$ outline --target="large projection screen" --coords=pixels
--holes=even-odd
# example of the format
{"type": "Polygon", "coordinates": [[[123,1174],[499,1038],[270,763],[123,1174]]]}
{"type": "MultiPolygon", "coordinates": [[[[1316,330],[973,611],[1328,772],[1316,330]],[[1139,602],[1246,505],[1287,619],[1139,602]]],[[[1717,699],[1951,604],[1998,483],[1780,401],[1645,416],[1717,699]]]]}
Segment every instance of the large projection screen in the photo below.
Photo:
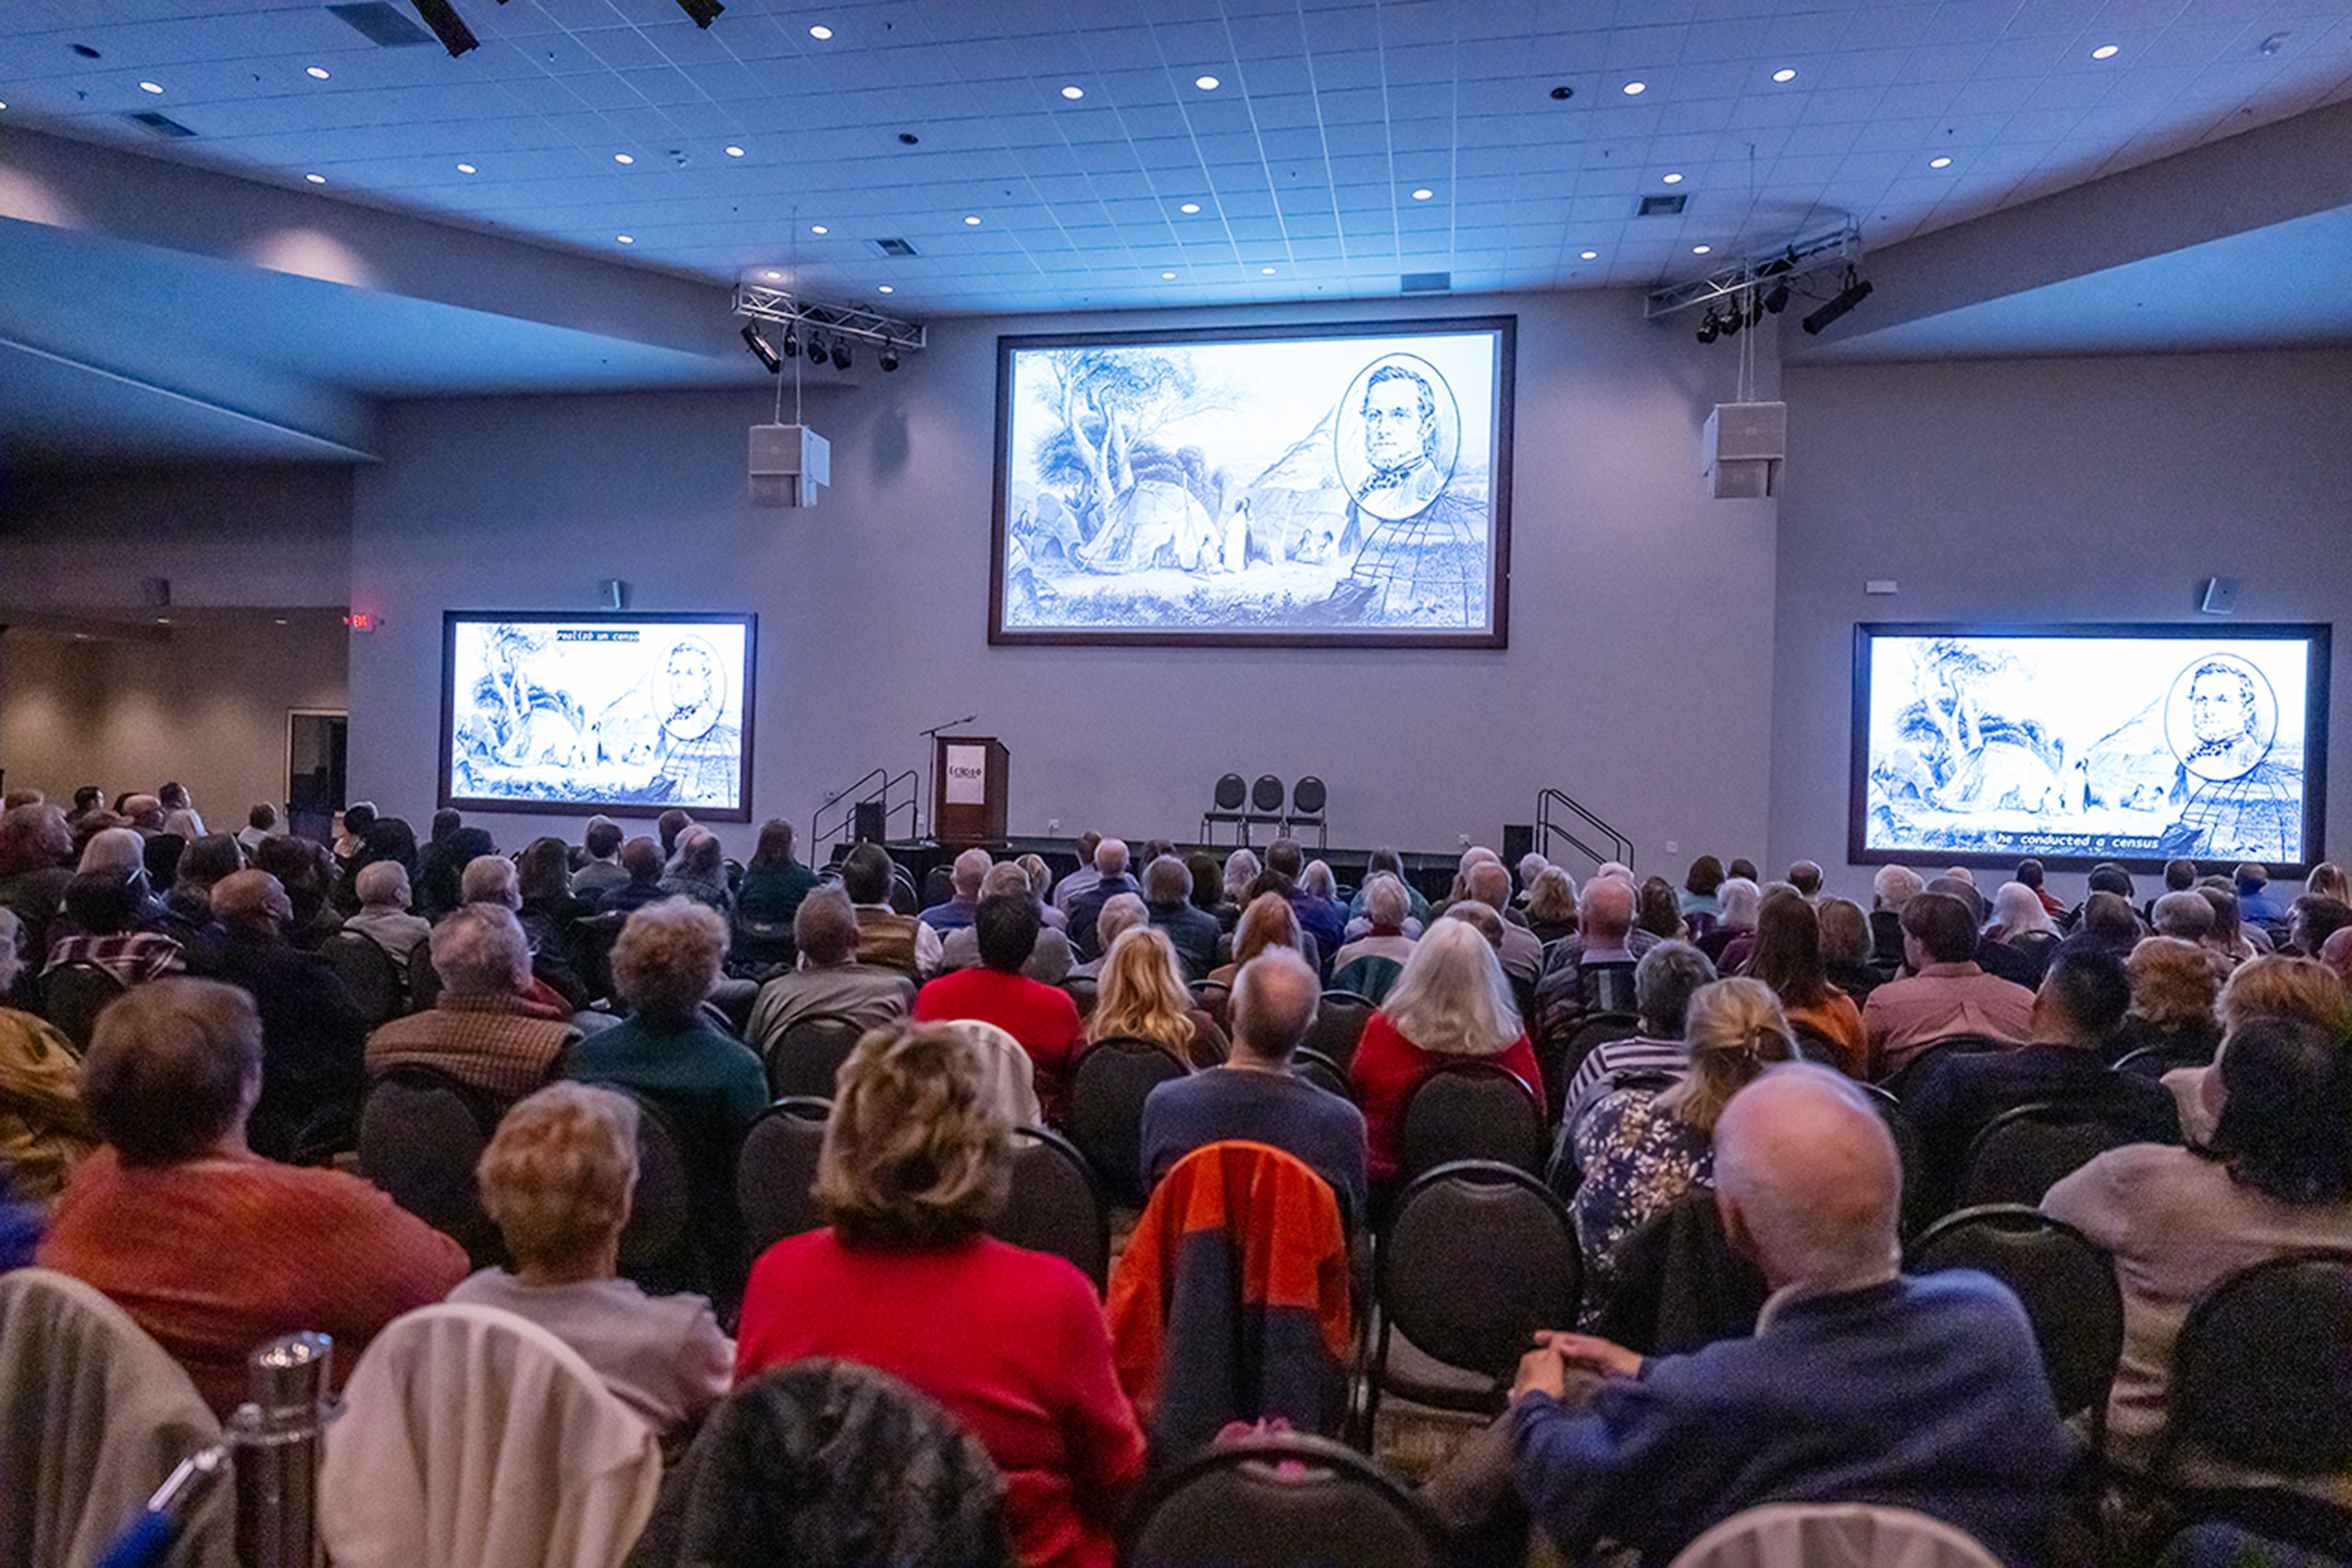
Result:
{"type": "Polygon", "coordinates": [[[750,821],[755,615],[566,613],[445,612],[440,804],[463,808],[650,817],[674,807],[708,820],[750,821]]]}
{"type": "Polygon", "coordinates": [[[1855,634],[1849,860],[1861,863],[1912,862],[2007,867],[2030,855],[2053,866],[2087,866],[2108,860],[2147,870],[2176,857],[2222,864],[2253,860],[2294,875],[2323,857],[2330,626],[2324,624],[2212,626],[2175,624],[1996,626],[1858,624],[1855,634]]]}
{"type": "Polygon", "coordinates": [[[1514,317],[1496,316],[1271,329],[1001,337],[989,637],[992,644],[1277,644],[1498,648],[1506,645],[1514,317]]]}

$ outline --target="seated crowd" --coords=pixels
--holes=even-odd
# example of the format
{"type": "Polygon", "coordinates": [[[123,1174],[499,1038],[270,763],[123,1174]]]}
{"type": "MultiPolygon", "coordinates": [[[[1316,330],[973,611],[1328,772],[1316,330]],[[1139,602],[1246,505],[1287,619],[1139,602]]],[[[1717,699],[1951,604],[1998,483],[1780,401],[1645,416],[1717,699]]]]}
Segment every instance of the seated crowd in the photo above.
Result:
{"type": "MultiPolygon", "coordinates": [[[[1408,1137],[1417,1099],[1438,1078],[1498,1086],[1550,1151],[1532,1164],[1581,1256],[1582,1295],[1532,1341],[1497,1425],[1429,1480],[1430,1516],[1467,1541],[1532,1520],[1573,1555],[1613,1542],[1661,1564],[1712,1523],[1763,1501],[1866,1501],[1915,1508],[1965,1529],[2007,1562],[2043,1562],[2098,1517],[2018,1299],[1984,1274],[1901,1272],[1906,1239],[1980,1190],[1991,1129],[2022,1112],[2098,1131],[2039,1204],[2115,1260],[2125,1339],[2098,1432],[2119,1488],[2162,1483],[2174,1338],[2200,1294],[2267,1258],[2352,1248],[2352,888],[2327,864],[2283,904],[2256,864],[2214,876],[2178,862],[2145,904],[2112,865],[2068,908],[2029,860],[1985,898],[1970,870],[1879,869],[1869,908],[1831,894],[1811,861],[1777,880],[1702,855],[1680,882],[1465,852],[1445,888],[1415,886],[1396,851],[1375,852],[1352,887],[1289,839],[1219,857],[1088,834],[1061,878],[1040,857],[959,853],[925,904],[882,845],[859,842],[821,871],[798,862],[789,825],[767,822],[746,865],[681,810],[637,838],[608,818],[504,852],[447,809],[421,843],[402,820],[354,804],[329,845],[286,834],[265,806],[239,834],[207,833],[182,790],[59,807],[11,797],[0,838],[0,1268],[32,1262],[93,1284],[176,1359],[221,1416],[244,1399],[249,1352],[297,1329],[333,1335],[339,1380],[394,1318],[445,1299],[517,1314],[566,1344],[682,1465],[721,1403],[812,1357],[874,1367],[929,1398],[996,1468],[1006,1534],[1024,1563],[1109,1563],[1125,1508],[1173,1429],[1156,1355],[1186,1331],[1172,1315],[1134,1338],[1147,1216],[1110,1294],[1070,1261],[1000,1240],[1020,1159],[1066,1130],[1112,1193],[1184,1190],[1190,1225],[1205,1201],[1185,1177],[1213,1146],[1268,1151],[1339,1217],[1341,1311],[1370,1242],[1420,1169],[1408,1137]],[[483,1241],[438,1232],[368,1180],[368,1107],[388,1083],[443,1087],[476,1119],[483,1241]],[[821,1225],[760,1246],[738,1169],[781,1080],[831,1086],[811,1193],[821,1225]],[[659,1152],[682,1181],[688,1279],[632,1272],[629,1227],[659,1152]],[[1088,1134],[1084,1073],[1105,1046],[1150,1062],[1114,1171],[1088,1134]]],[[[2300,1489],[2352,1529],[2346,1483],[2207,1468],[2210,1483],[2300,1489]]]]}

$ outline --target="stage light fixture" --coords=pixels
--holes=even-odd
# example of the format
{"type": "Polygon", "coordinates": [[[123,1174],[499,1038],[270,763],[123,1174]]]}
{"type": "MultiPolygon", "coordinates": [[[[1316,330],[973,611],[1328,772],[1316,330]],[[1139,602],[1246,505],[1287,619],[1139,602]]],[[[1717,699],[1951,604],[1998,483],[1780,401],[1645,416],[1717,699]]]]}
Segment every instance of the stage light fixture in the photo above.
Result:
{"type": "Polygon", "coordinates": [[[1873,286],[1867,280],[1857,280],[1849,269],[1847,286],[1842,292],[1803,320],[1802,326],[1807,334],[1816,334],[1847,314],[1871,293],[1873,286]]]}
{"type": "Polygon", "coordinates": [[[782,368],[782,358],[765,340],[753,324],[746,322],[741,330],[741,335],[748,347],[760,360],[771,374],[779,374],[782,368]]]}
{"type": "Polygon", "coordinates": [[[414,8],[453,59],[480,46],[479,40],[447,0],[411,0],[414,8]]]}
{"type": "Polygon", "coordinates": [[[1776,285],[1766,296],[1763,302],[1766,310],[1772,314],[1781,313],[1789,300],[1791,292],[1788,284],[1784,281],[1776,285]]]}
{"type": "Polygon", "coordinates": [[[707,29],[725,7],[718,0],[678,0],[679,6],[699,28],[707,29]]]}
{"type": "Polygon", "coordinates": [[[895,372],[899,367],[899,359],[896,344],[886,341],[880,351],[879,357],[880,368],[886,373],[895,372]]]}
{"type": "Polygon", "coordinates": [[[786,358],[796,357],[800,354],[801,345],[794,327],[787,323],[781,344],[782,352],[786,358]]]}
{"type": "Polygon", "coordinates": [[[821,333],[812,330],[808,339],[807,351],[812,364],[821,364],[828,358],[828,351],[826,344],[821,333]]]}
{"type": "Polygon", "coordinates": [[[831,362],[837,369],[845,371],[851,367],[853,361],[852,350],[848,339],[837,335],[832,344],[831,354],[831,362]]]}
{"type": "Polygon", "coordinates": [[[1732,299],[1723,319],[1722,327],[1723,334],[1727,337],[1736,335],[1745,324],[1743,309],[1736,299],[1732,299]]]}
{"type": "Polygon", "coordinates": [[[1712,344],[1720,336],[1722,330],[1722,321],[1716,310],[1711,305],[1696,332],[1697,341],[1702,344],[1712,344]]]}

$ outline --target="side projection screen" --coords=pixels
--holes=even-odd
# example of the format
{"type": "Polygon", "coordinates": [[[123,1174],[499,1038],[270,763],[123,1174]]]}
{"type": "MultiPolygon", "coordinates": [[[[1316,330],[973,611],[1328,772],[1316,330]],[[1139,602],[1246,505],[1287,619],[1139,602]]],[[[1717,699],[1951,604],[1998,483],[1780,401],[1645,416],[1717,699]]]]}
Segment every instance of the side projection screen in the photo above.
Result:
{"type": "Polygon", "coordinates": [[[751,615],[445,613],[440,805],[466,808],[650,817],[676,806],[703,819],[749,821],[756,616],[751,615]]]}
{"type": "Polygon", "coordinates": [[[2216,863],[2252,860],[2295,875],[2322,857],[2331,628],[2326,624],[2211,626],[2170,624],[2012,626],[1859,624],[1855,635],[1849,859],[1859,863],[1924,861],[2006,867],[2029,855],[2058,867],[2111,860],[2146,868],[2176,857],[2216,863]]]}
{"type": "Polygon", "coordinates": [[[1514,317],[1482,317],[1274,329],[1001,337],[989,641],[999,644],[1280,644],[1498,648],[1506,644],[1514,317]]]}

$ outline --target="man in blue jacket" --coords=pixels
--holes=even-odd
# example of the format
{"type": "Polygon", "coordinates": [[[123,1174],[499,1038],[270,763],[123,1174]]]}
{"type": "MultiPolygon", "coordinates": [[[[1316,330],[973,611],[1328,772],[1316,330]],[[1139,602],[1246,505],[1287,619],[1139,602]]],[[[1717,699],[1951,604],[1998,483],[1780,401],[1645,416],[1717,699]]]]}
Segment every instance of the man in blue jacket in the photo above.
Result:
{"type": "Polygon", "coordinates": [[[1758,1263],[1772,1291],[1751,1338],[1720,1341],[1692,1354],[1645,1359],[1602,1339],[1547,1332],[1521,1365],[1510,1420],[1518,1487],[1534,1517],[1573,1553],[1604,1539],[1638,1548],[1645,1562],[1661,1565],[1713,1524],[1750,1506],[1771,1502],[1861,1502],[1915,1509],[1959,1526],[2008,1562],[2039,1559],[2075,1450],[2055,1410],[2027,1319],[2007,1288],[1973,1270],[1902,1277],[1896,1227],[1902,1170],[1886,1128],[1852,1086],[1825,1068],[1799,1065],[1772,1069],[1733,1099],[1715,1130],[1717,1199],[1732,1246],[1758,1263]]]}

